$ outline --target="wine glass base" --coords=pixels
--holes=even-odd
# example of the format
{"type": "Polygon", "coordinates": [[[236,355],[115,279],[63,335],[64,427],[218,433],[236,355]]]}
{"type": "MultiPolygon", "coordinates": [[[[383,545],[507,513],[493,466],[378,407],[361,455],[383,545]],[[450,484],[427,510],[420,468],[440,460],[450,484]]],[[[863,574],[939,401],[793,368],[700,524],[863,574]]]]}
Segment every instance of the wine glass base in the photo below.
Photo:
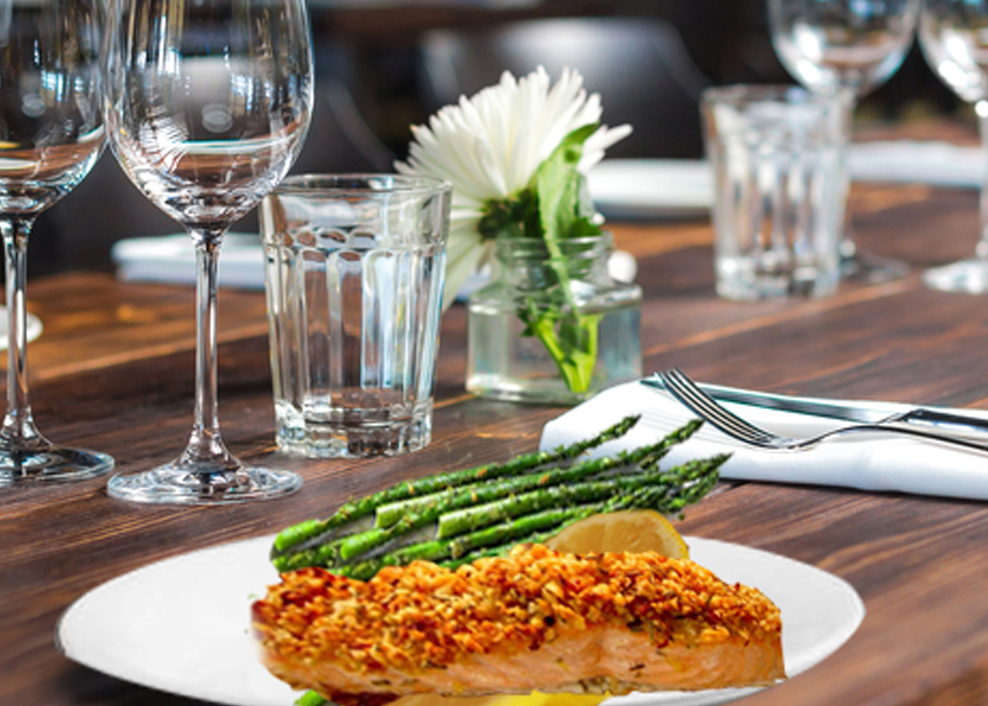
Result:
{"type": "Polygon", "coordinates": [[[926,270],[923,274],[923,280],[927,287],[941,291],[980,294],[988,293],[988,261],[982,259],[974,258],[926,270]]]}
{"type": "Polygon", "coordinates": [[[849,257],[841,258],[841,281],[877,284],[905,278],[910,270],[906,263],[891,259],[873,257],[857,252],[849,257]]]}
{"type": "Polygon", "coordinates": [[[114,468],[114,459],[107,454],[85,450],[53,446],[45,450],[15,452],[8,450],[0,450],[0,487],[27,482],[47,483],[70,482],[90,479],[107,473],[114,468]]]}
{"type": "Polygon", "coordinates": [[[226,504],[283,497],[296,491],[302,486],[302,477],[292,471],[250,467],[243,467],[233,470],[198,473],[178,463],[172,463],[142,473],[112,476],[107,485],[107,493],[112,497],[133,502],[156,504],[185,504],[208,505],[226,504]]]}

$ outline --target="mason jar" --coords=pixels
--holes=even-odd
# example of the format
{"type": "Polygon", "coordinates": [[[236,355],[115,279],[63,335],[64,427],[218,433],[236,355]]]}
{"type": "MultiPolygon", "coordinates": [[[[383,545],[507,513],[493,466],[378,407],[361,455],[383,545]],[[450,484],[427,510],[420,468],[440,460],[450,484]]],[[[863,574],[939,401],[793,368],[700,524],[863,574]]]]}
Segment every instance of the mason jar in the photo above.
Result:
{"type": "Polygon", "coordinates": [[[469,297],[467,390],[482,397],[545,404],[574,404],[615,383],[641,377],[640,327],[641,289],[636,285],[618,281],[609,274],[608,262],[615,249],[610,232],[599,235],[548,242],[544,239],[501,236],[496,240],[491,282],[469,297]]]}

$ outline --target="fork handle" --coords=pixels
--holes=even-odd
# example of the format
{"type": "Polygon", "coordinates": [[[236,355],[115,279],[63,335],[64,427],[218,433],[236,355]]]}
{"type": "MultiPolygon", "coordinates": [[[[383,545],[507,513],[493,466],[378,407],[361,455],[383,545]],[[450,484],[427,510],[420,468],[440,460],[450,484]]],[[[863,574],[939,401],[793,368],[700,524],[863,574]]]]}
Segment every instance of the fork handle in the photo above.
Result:
{"type": "Polygon", "coordinates": [[[819,435],[802,443],[793,444],[790,448],[794,450],[808,448],[829,437],[858,432],[882,432],[899,434],[936,442],[957,446],[982,453],[988,453],[988,444],[981,443],[957,436],[918,428],[904,424],[898,424],[893,420],[887,420],[879,423],[855,425],[837,428],[819,435]]]}

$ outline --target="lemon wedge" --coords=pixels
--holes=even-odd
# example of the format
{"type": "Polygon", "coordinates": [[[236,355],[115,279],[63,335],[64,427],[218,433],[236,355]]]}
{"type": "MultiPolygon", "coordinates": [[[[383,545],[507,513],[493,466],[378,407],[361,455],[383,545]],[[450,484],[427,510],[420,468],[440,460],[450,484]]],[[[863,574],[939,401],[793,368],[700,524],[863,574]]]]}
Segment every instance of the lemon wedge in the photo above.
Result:
{"type": "Polygon", "coordinates": [[[688,546],[670,522],[661,514],[648,510],[635,510],[593,515],[570,526],[545,543],[548,547],[557,551],[569,553],[640,552],[652,551],[671,558],[684,559],[689,557],[688,546]]]}

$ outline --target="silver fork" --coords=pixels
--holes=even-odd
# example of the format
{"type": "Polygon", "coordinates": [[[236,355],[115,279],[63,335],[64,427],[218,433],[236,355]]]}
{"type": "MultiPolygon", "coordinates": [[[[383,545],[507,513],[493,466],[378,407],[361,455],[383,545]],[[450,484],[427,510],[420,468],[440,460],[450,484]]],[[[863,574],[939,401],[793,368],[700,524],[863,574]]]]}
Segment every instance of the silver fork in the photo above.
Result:
{"type": "Polygon", "coordinates": [[[902,415],[896,414],[873,423],[855,424],[837,428],[808,438],[795,438],[782,436],[754,425],[731,412],[701,389],[677,367],[658,374],[666,390],[699,417],[729,436],[750,445],[768,449],[794,451],[809,449],[830,438],[847,434],[866,432],[881,432],[899,434],[961,447],[988,454],[988,446],[965,439],[907,426],[893,426],[894,422],[901,421],[902,415]]]}

